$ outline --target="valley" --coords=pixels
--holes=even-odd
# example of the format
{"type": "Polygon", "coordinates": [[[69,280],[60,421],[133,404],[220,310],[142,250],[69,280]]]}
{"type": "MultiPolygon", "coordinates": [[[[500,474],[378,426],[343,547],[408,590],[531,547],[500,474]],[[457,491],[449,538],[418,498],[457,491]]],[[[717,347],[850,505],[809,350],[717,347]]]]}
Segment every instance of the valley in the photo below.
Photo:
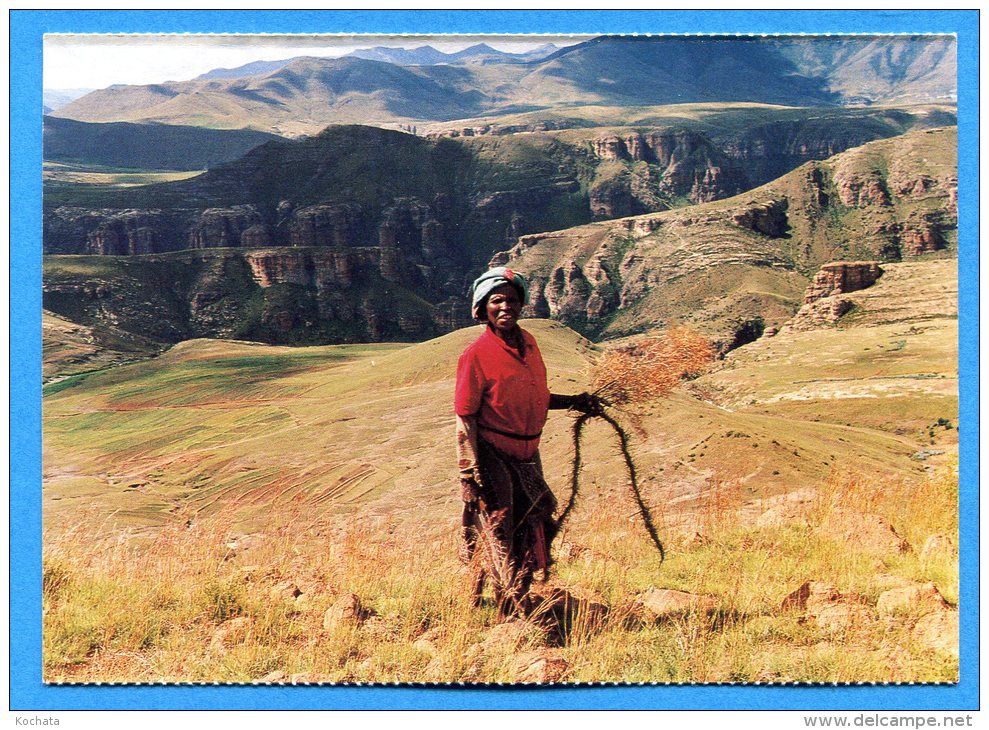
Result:
{"type": "Polygon", "coordinates": [[[303,142],[268,143],[243,158],[186,181],[111,191],[83,188],[69,197],[55,188],[46,194],[45,241],[50,253],[45,262],[45,307],[89,326],[111,317],[116,326],[171,342],[207,335],[292,344],[423,339],[468,323],[459,301],[475,271],[491,260],[510,262],[536,279],[532,314],[553,317],[594,338],[624,336],[678,321],[694,324],[728,347],[745,328],[775,326],[795,311],[796,299],[817,267],[832,259],[862,258],[888,261],[954,250],[956,225],[957,165],[953,128],[918,129],[813,162],[756,189],[732,180],[728,165],[702,139],[685,132],[595,138],[576,147],[549,134],[475,137],[467,144],[363,127],[340,127],[303,142]],[[702,305],[696,298],[712,287],[722,295],[702,305]],[[383,166],[391,170],[386,182],[378,175],[383,166]],[[101,208],[80,207],[89,198],[101,208]],[[639,209],[662,211],[628,216],[639,209]]]}

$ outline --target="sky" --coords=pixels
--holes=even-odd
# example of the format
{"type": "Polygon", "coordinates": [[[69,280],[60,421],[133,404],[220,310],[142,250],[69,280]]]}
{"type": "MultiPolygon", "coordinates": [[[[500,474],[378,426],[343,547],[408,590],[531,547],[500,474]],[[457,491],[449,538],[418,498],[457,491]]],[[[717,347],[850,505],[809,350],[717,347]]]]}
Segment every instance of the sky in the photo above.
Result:
{"type": "Polygon", "coordinates": [[[417,36],[353,35],[137,34],[46,34],[44,40],[43,85],[45,89],[99,89],[115,84],[148,84],[191,79],[215,68],[233,68],[256,60],[281,60],[297,56],[338,57],[357,49],[378,46],[416,47],[430,45],[443,52],[451,53],[481,42],[506,52],[522,53],[547,43],[563,46],[587,40],[590,36],[551,36],[535,35],[499,36],[477,35],[421,35],[417,36]]]}

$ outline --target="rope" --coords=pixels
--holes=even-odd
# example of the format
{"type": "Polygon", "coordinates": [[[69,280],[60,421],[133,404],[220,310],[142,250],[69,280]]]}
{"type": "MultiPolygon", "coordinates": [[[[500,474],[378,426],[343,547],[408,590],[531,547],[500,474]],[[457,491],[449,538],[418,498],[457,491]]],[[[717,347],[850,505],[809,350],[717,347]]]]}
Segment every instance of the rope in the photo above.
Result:
{"type": "Polygon", "coordinates": [[[665,560],[665,551],[653,522],[651,514],[641,495],[637,482],[637,472],[628,447],[628,437],[621,425],[612,417],[602,410],[595,414],[583,413],[576,419],[573,428],[574,454],[571,477],[571,495],[558,520],[558,525],[561,527],[574,507],[577,499],[581,466],[581,436],[585,423],[592,418],[597,417],[608,423],[618,435],[620,448],[628,471],[630,490],[634,498],[648,534],[660,553],[661,562],[665,560]]]}

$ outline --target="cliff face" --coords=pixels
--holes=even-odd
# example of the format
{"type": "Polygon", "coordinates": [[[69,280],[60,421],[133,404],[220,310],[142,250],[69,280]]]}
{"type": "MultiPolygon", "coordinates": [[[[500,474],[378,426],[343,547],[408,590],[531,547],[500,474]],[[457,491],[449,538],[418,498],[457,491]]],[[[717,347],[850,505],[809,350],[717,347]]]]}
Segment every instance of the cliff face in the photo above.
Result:
{"type": "Polygon", "coordinates": [[[866,289],[874,285],[885,272],[878,262],[833,262],[824,264],[815,276],[804,295],[803,303],[792,319],[785,323],[780,331],[794,331],[818,329],[825,327],[834,327],[842,317],[852,311],[855,303],[846,295],[866,289]]]}
{"type": "Polygon", "coordinates": [[[497,249],[512,249],[496,258],[533,275],[535,312],[558,317],[589,335],[620,336],[683,318],[727,341],[787,319],[798,305],[808,276],[824,261],[866,259],[892,261],[953,247],[956,234],[957,179],[953,130],[922,131],[856,148],[825,162],[809,163],[767,186],[725,200],[743,176],[702,134],[665,130],[593,137],[581,147],[540,136],[475,140],[469,149],[450,141],[429,142],[381,129],[329,129],[318,139],[266,144],[241,161],[188,181],[119,192],[112,202],[156,204],[102,208],[50,204],[43,219],[46,251],[141,259],[133,265],[154,283],[146,313],[135,312],[138,288],[120,261],[102,266],[122,273],[123,282],[45,282],[51,310],[69,317],[78,308],[87,318],[118,317],[169,342],[187,336],[234,336],[280,342],[330,342],[424,337],[447,321],[435,309],[454,311],[472,278],[497,249]],[[183,272],[168,267],[184,252],[217,254],[183,272]],[[425,315],[405,305],[379,311],[380,300],[429,300],[425,315]],[[552,227],[643,212],[647,214],[551,233],[552,227]],[[172,277],[185,282],[194,270],[202,280],[162,287],[172,277]],[[666,210],[691,198],[705,203],[666,210]]]}
{"type": "MultiPolygon", "coordinates": [[[[878,141],[823,162],[808,164],[775,182],[734,198],[685,208],[522,237],[514,248],[493,258],[492,264],[508,264],[533,276],[532,314],[557,317],[572,327],[591,336],[618,337],[673,323],[685,323],[709,334],[725,348],[749,341],[767,328],[781,326],[802,306],[809,278],[826,262],[806,295],[809,303],[835,320],[845,313],[838,295],[870,286],[881,274],[880,263],[953,248],[956,233],[957,199],[953,129],[915,132],[896,139],[878,141]],[[856,256],[877,261],[855,262],[856,256]]],[[[602,154],[619,155],[630,149],[627,140],[613,139],[601,142],[602,154]]]]}
{"type": "Polygon", "coordinates": [[[610,175],[594,182],[589,193],[591,209],[596,219],[605,219],[658,211],[680,206],[685,202],[698,203],[730,197],[751,187],[743,170],[730,160],[704,135],[686,130],[668,130],[645,133],[637,132],[626,135],[610,134],[592,139],[588,144],[595,158],[604,163],[612,163],[610,175]]]}
{"type": "Polygon", "coordinates": [[[277,248],[249,250],[195,251],[111,259],[94,257],[74,258],[67,267],[59,256],[45,262],[43,301],[48,310],[89,326],[108,325],[170,343],[202,336],[249,339],[286,344],[395,340],[408,341],[430,338],[468,322],[459,307],[416,294],[429,292],[428,275],[394,247],[368,247],[347,249],[277,248]]]}
{"type": "Polygon", "coordinates": [[[820,270],[815,276],[804,297],[803,304],[809,304],[820,299],[860,290],[873,285],[883,273],[882,269],[878,262],[834,262],[823,265],[820,270]]]}

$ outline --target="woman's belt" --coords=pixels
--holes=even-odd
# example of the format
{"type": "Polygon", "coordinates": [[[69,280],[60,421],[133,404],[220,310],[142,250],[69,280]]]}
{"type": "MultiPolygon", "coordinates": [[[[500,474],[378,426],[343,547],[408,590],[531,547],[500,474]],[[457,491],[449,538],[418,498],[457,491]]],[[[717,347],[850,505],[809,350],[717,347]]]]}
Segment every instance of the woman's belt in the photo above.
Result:
{"type": "Polygon", "coordinates": [[[540,438],[542,431],[539,432],[533,435],[526,435],[509,432],[488,426],[484,424],[478,423],[478,426],[483,429],[508,438],[524,441],[530,441],[540,438]]]}

